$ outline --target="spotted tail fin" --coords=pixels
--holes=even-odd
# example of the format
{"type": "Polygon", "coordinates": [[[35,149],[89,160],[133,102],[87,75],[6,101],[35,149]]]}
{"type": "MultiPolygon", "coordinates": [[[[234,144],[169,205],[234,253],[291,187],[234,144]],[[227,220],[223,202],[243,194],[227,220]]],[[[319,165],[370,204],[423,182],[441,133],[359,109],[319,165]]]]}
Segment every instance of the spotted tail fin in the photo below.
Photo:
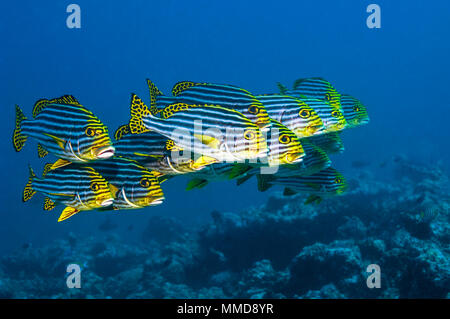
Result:
{"type": "Polygon", "coordinates": [[[13,134],[13,143],[14,149],[18,152],[22,149],[27,139],[27,136],[23,135],[22,132],[22,127],[23,121],[27,119],[26,118],[23,112],[17,104],[15,107],[15,128],[13,134]]]}
{"type": "Polygon", "coordinates": [[[36,176],[33,171],[30,165],[29,170],[29,178],[27,183],[23,191],[23,202],[25,202],[32,198],[33,196],[36,192],[32,187],[33,180],[36,176]]]}

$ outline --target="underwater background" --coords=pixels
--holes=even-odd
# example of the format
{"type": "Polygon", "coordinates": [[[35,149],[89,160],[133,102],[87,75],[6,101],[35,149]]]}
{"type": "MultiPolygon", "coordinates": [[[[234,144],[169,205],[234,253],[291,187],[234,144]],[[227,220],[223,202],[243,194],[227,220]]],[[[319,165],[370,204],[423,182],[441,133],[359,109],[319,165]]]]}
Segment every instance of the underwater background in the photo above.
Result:
{"type": "Polygon", "coordinates": [[[76,0],[81,9],[81,29],[68,29],[66,23],[68,1],[24,1],[3,3],[0,14],[1,146],[0,298],[419,298],[450,298],[449,139],[450,95],[448,76],[450,72],[450,3],[446,1],[375,1],[381,8],[381,29],[369,29],[366,25],[368,1],[86,1],[76,0]],[[40,171],[46,161],[38,159],[35,142],[29,141],[21,153],[14,152],[11,140],[14,123],[14,105],[18,103],[27,115],[37,99],[72,94],[95,113],[112,132],[129,118],[130,92],[149,100],[145,78],[151,78],[163,92],[168,92],[175,82],[186,80],[233,84],[257,94],[277,92],[276,81],[290,85],[297,77],[325,77],[338,90],[355,96],[368,107],[370,124],[343,132],[344,153],[332,156],[333,165],[351,182],[349,192],[344,196],[326,200],[318,205],[303,205],[305,196],[283,197],[281,186],[260,194],[253,179],[238,187],[234,181],[211,183],[201,190],[185,191],[187,177],[180,177],[162,184],[166,199],[162,205],[134,211],[104,212],[84,212],[62,223],[57,223],[58,213],[42,211],[42,195],[22,203],[22,191],[28,178],[28,164],[40,171]],[[82,264],[82,289],[66,288],[66,266],[71,263],[82,264]],[[366,266],[377,263],[381,269],[381,289],[368,289],[366,266]]]}

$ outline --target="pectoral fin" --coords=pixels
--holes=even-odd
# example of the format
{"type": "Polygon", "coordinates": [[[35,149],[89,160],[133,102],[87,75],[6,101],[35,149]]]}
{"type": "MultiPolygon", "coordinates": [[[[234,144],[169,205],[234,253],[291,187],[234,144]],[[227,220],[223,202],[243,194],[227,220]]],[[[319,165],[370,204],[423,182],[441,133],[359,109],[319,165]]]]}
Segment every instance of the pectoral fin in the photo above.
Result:
{"type": "Polygon", "coordinates": [[[53,135],[46,133],[42,133],[45,135],[53,139],[59,147],[63,150],[65,150],[65,145],[66,141],[53,135]]]}
{"type": "Polygon", "coordinates": [[[217,149],[219,148],[220,142],[218,139],[212,136],[206,135],[194,134],[194,136],[204,144],[212,148],[217,149]]]}
{"type": "Polygon", "coordinates": [[[71,164],[71,162],[67,160],[63,159],[58,159],[51,167],[52,170],[65,166],[71,164]]]}
{"type": "Polygon", "coordinates": [[[58,223],[59,222],[63,221],[78,213],[80,210],[77,209],[72,207],[66,207],[63,211],[58,219],[58,223]]]}
{"type": "Polygon", "coordinates": [[[194,169],[199,169],[204,167],[205,166],[213,164],[218,162],[219,161],[215,158],[204,155],[201,156],[193,162],[192,167],[194,169]]]}
{"type": "Polygon", "coordinates": [[[116,199],[117,193],[120,190],[117,187],[112,184],[109,184],[109,186],[111,193],[114,199],[115,197],[116,199]]]}

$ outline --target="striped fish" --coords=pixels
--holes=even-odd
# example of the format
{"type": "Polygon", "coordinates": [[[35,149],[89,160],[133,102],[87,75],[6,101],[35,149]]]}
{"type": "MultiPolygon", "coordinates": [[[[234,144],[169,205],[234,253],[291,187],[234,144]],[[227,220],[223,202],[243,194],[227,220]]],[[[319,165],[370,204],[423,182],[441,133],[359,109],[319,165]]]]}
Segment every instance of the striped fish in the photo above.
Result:
{"type": "Polygon", "coordinates": [[[149,79],[147,81],[151,97],[151,101],[156,101],[156,107],[162,110],[161,117],[166,118],[174,114],[169,106],[182,104],[202,106],[205,105],[213,105],[235,110],[241,113],[251,121],[256,124],[263,130],[269,123],[269,117],[262,103],[254,96],[246,90],[235,86],[229,85],[205,83],[198,83],[189,81],[179,82],[175,84],[172,90],[172,96],[164,96],[149,79]]]}
{"type": "Polygon", "coordinates": [[[190,107],[186,109],[177,110],[173,115],[166,119],[159,118],[153,115],[141,99],[133,94],[131,106],[131,116],[129,127],[132,134],[138,134],[148,131],[154,131],[171,139],[185,151],[189,151],[221,161],[235,161],[258,158],[267,156],[267,144],[257,125],[253,123],[239,112],[234,110],[213,106],[190,107]]]}
{"type": "MultiPolygon", "coordinates": [[[[320,148],[304,139],[302,139],[302,144],[305,154],[305,155],[300,162],[293,164],[283,165],[279,167],[275,174],[277,177],[300,176],[308,176],[316,173],[330,166],[331,162],[326,152],[320,148]]],[[[241,164],[240,168],[237,163],[234,169],[230,175],[230,177],[237,179],[237,186],[243,183],[253,176],[261,173],[260,168],[252,167],[249,165],[241,164]]]]}
{"type": "Polygon", "coordinates": [[[275,175],[262,174],[258,175],[258,188],[260,191],[264,191],[274,185],[280,185],[285,187],[284,194],[286,196],[298,193],[306,193],[310,194],[305,203],[319,203],[325,197],[330,197],[343,194],[347,188],[347,183],[345,179],[338,171],[330,167],[319,172],[309,176],[300,176],[278,177],[275,175]]]}
{"type": "Polygon", "coordinates": [[[67,206],[62,212],[58,220],[60,222],[68,218],[81,211],[90,210],[110,206],[113,202],[113,195],[111,192],[112,187],[107,182],[104,177],[91,167],[81,164],[73,164],[51,170],[51,164],[46,165],[42,178],[37,178],[30,166],[30,176],[23,192],[23,202],[28,201],[36,192],[40,192],[46,196],[44,204],[44,210],[52,210],[58,202],[67,206]]]}
{"type": "Polygon", "coordinates": [[[112,185],[117,189],[112,206],[113,210],[128,209],[133,209],[142,208],[150,205],[154,206],[163,203],[164,195],[159,183],[154,174],[137,162],[129,159],[115,156],[109,159],[90,163],[89,166],[96,170],[112,185]]]}
{"type": "Polygon", "coordinates": [[[270,119],[270,129],[264,133],[268,148],[267,165],[271,167],[280,165],[297,163],[301,161],[305,154],[299,138],[289,129],[284,125],[274,119],[270,119]]]}
{"type": "Polygon", "coordinates": [[[21,109],[16,104],[16,123],[13,135],[13,144],[16,151],[20,151],[23,147],[28,137],[31,137],[39,142],[38,149],[38,153],[39,157],[44,157],[49,152],[62,159],[59,163],[61,164],[71,162],[84,162],[112,157],[114,153],[114,148],[109,137],[107,127],[90,111],[83,106],[72,96],[67,95],[62,97],[49,100],[40,100],[36,102],[33,111],[33,120],[28,120],[24,115],[21,109]]]}
{"type": "Polygon", "coordinates": [[[275,120],[282,123],[299,137],[306,137],[323,133],[325,129],[323,122],[315,110],[313,109],[304,102],[291,96],[274,94],[275,95],[258,95],[257,97],[265,107],[270,117],[275,120]]]}
{"type": "Polygon", "coordinates": [[[343,113],[349,127],[353,127],[363,125],[369,123],[369,118],[366,107],[357,99],[351,96],[346,94],[342,94],[340,100],[343,113]]]}
{"type": "Polygon", "coordinates": [[[211,181],[235,179],[245,176],[249,173],[255,174],[263,167],[276,167],[287,164],[301,163],[305,154],[303,147],[298,137],[291,131],[283,125],[275,120],[271,119],[271,125],[269,131],[265,132],[268,148],[268,154],[267,158],[260,159],[258,163],[247,164],[243,163],[232,164],[226,163],[222,163],[214,164],[201,171],[191,175],[196,177],[189,182],[187,189],[200,188],[204,186],[211,181]]]}
{"type": "Polygon", "coordinates": [[[333,133],[329,133],[321,135],[311,137],[304,139],[310,142],[319,147],[323,150],[329,154],[340,153],[341,153],[345,150],[344,145],[340,136],[339,132],[331,132],[333,133]]]}
{"type": "Polygon", "coordinates": [[[129,134],[121,136],[119,140],[113,144],[116,150],[115,155],[135,160],[153,172],[157,177],[169,175],[178,175],[197,171],[212,163],[218,160],[204,156],[198,156],[192,159],[190,152],[185,155],[179,153],[183,151],[181,147],[177,146],[173,140],[169,139],[165,136],[155,132],[151,131],[138,134],[129,134]]]}
{"type": "Polygon", "coordinates": [[[347,124],[342,112],[334,108],[327,102],[322,100],[311,98],[298,98],[303,102],[312,108],[318,115],[321,119],[323,123],[325,129],[321,132],[323,133],[340,131],[344,129],[347,125],[347,124]]]}
{"type": "Polygon", "coordinates": [[[315,77],[311,78],[306,78],[298,79],[294,82],[292,90],[287,92],[294,96],[317,99],[327,101],[335,110],[341,111],[340,98],[340,94],[336,90],[331,84],[331,83],[324,79],[319,77],[315,77]]]}

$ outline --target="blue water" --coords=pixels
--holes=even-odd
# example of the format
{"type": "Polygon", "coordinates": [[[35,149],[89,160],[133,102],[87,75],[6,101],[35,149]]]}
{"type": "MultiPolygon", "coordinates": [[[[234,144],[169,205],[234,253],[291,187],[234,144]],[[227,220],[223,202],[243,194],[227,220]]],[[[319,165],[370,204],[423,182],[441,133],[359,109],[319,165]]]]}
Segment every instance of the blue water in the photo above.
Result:
{"type": "MultiPolygon", "coordinates": [[[[81,8],[81,29],[70,29],[66,27],[68,1],[24,1],[3,3],[0,19],[0,68],[1,72],[0,101],[2,113],[0,175],[2,183],[1,191],[0,254],[6,255],[31,242],[34,248],[48,244],[73,232],[80,236],[102,236],[97,227],[108,215],[119,227],[114,230],[127,243],[139,243],[140,234],[150,216],[175,217],[188,229],[211,222],[210,214],[213,210],[240,212],[266,203],[269,193],[258,193],[254,179],[238,188],[231,182],[213,183],[201,190],[184,192],[187,179],[182,177],[163,185],[166,201],[162,205],[137,211],[81,213],[63,223],[56,223],[58,213],[42,211],[42,196],[25,203],[21,202],[22,190],[28,177],[28,164],[40,171],[43,161],[37,158],[35,141],[28,141],[22,152],[16,153],[10,144],[14,123],[14,105],[18,103],[28,116],[36,99],[72,94],[95,113],[113,131],[128,120],[130,93],[136,93],[148,102],[146,78],[152,79],[164,93],[169,93],[173,83],[184,80],[232,84],[245,88],[255,94],[277,92],[276,81],[289,85],[298,77],[321,76],[333,83],[337,90],[357,97],[367,106],[371,120],[369,124],[344,133],[345,153],[333,157],[333,165],[344,173],[351,174],[351,162],[357,159],[376,164],[391,160],[395,154],[404,154],[415,161],[433,165],[439,161],[448,169],[450,161],[448,119],[450,115],[449,101],[450,47],[450,3],[446,1],[375,1],[381,8],[381,29],[369,29],[366,25],[366,8],[371,1],[177,1],[75,1],[81,8]],[[127,231],[129,225],[135,226],[133,232],[127,231]]],[[[374,165],[370,172],[381,179],[388,178],[374,165]]]]}

